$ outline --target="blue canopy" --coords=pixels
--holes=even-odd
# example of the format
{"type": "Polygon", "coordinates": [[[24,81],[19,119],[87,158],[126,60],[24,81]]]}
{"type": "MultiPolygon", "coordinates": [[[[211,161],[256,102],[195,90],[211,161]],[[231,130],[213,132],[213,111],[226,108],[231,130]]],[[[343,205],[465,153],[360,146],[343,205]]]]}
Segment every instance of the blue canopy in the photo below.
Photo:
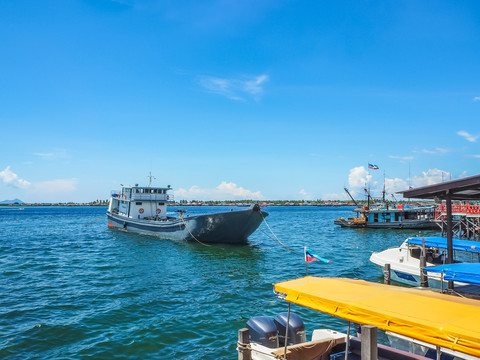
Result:
{"type": "MultiPolygon", "coordinates": [[[[406,242],[409,244],[422,246],[422,239],[424,239],[425,245],[427,247],[431,247],[443,249],[447,249],[447,239],[442,237],[411,237],[413,238],[408,238],[406,242]]],[[[468,252],[476,253],[480,253],[480,242],[467,240],[453,239],[452,242],[453,246],[453,250],[468,252]]]]}
{"type": "Polygon", "coordinates": [[[425,270],[429,272],[440,273],[444,273],[444,280],[466,282],[464,283],[480,284],[480,263],[457,263],[453,264],[447,264],[438,266],[430,267],[426,267],[425,270]]]}

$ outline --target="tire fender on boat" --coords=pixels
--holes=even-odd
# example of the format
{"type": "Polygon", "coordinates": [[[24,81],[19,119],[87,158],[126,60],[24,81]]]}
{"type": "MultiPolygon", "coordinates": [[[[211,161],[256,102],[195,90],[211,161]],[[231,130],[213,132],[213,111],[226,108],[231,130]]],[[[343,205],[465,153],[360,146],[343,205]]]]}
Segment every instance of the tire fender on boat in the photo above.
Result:
{"type": "Polygon", "coordinates": [[[144,213],[144,209],[142,208],[140,208],[139,211],[140,214],[143,214],[144,213]]]}

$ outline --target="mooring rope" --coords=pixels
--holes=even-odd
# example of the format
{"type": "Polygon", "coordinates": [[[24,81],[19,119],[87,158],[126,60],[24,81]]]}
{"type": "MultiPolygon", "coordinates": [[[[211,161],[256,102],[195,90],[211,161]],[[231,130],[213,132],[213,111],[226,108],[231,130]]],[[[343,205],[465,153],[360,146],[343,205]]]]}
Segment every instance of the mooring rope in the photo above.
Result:
{"type": "Polygon", "coordinates": [[[102,219],[105,215],[106,214],[103,214],[99,216],[95,219],[86,224],[85,227],[87,227],[91,225],[96,222],[97,222],[102,219]]]}
{"type": "Polygon", "coordinates": [[[265,218],[262,213],[263,212],[259,211],[260,215],[261,215],[264,222],[272,234],[279,243],[284,247],[290,251],[295,254],[297,254],[297,252],[296,252],[285,245],[281,242],[270,227],[268,223],[266,222],[265,218]]]}
{"type": "Polygon", "coordinates": [[[180,216],[179,218],[183,223],[185,227],[191,236],[199,243],[205,246],[212,246],[207,244],[206,244],[197,239],[191,232],[188,227],[186,223],[183,218],[183,216],[180,216]]]}

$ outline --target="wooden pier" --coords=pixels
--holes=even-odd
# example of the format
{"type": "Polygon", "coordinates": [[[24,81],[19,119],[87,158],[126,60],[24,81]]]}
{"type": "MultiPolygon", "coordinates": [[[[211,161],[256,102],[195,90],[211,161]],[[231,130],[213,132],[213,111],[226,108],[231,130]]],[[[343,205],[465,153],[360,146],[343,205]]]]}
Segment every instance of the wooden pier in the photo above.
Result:
{"type": "MultiPolygon", "coordinates": [[[[452,228],[454,236],[461,239],[480,240],[480,205],[460,204],[456,205],[452,204],[452,228]]],[[[435,221],[442,231],[442,235],[446,235],[447,227],[447,210],[446,205],[440,203],[435,212],[435,221]]]]}

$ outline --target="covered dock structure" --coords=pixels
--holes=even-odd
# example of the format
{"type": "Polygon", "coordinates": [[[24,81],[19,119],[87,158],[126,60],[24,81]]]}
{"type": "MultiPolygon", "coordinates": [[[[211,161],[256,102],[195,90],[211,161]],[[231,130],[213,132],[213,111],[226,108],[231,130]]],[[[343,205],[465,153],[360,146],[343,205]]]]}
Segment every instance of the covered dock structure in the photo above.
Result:
{"type": "MultiPolygon", "coordinates": [[[[446,263],[449,264],[453,263],[453,247],[452,242],[454,230],[453,227],[452,200],[469,201],[480,201],[480,175],[477,175],[449,181],[431,185],[415,188],[399,192],[404,198],[423,199],[432,199],[436,201],[445,201],[446,214],[445,218],[446,226],[447,248],[447,256],[446,263]]],[[[449,282],[449,287],[453,289],[453,283],[449,282]]],[[[472,228],[471,231],[478,231],[478,229],[472,228]]],[[[465,222],[468,226],[469,222],[465,222]]]]}

